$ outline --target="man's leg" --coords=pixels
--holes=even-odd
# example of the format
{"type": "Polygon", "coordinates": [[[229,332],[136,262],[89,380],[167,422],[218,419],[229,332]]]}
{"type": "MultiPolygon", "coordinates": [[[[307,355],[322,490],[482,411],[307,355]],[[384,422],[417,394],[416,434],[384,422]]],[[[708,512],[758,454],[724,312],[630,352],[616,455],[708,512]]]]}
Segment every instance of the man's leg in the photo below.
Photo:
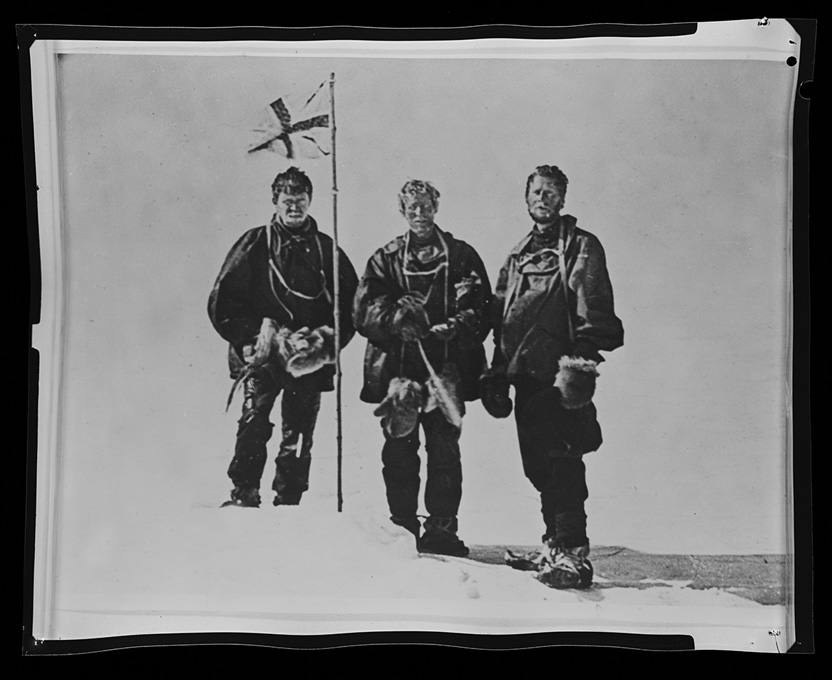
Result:
{"type": "Polygon", "coordinates": [[[394,438],[384,432],[385,441],[382,451],[382,473],[385,484],[387,501],[393,523],[406,528],[418,538],[421,526],[417,517],[418,507],[418,498],[421,484],[420,473],[421,462],[418,453],[420,443],[418,426],[406,437],[394,438]]]}
{"type": "Polygon", "coordinates": [[[557,396],[544,384],[530,381],[526,381],[516,385],[515,415],[521,456],[524,472],[541,495],[541,511],[545,525],[544,542],[556,542],[570,547],[586,543],[586,517],[584,507],[588,494],[585,472],[585,464],[580,456],[569,456],[557,430],[557,396]]]}
{"type": "Polygon", "coordinates": [[[540,580],[555,588],[588,587],[592,578],[592,567],[588,560],[589,542],[586,533],[585,501],[588,497],[585,464],[580,456],[569,456],[558,431],[558,409],[557,398],[547,386],[525,381],[516,386],[516,401],[515,410],[519,444],[525,473],[540,494],[542,514],[545,526],[543,541],[549,552],[546,559],[539,563],[542,568],[538,575],[540,580]]]}
{"type": "Polygon", "coordinates": [[[425,433],[425,447],[427,455],[427,476],[425,494],[425,506],[429,515],[443,517],[456,517],[460,504],[462,492],[462,470],[459,444],[460,430],[449,423],[442,414],[440,409],[422,415],[422,423],[425,433]]]}
{"type": "Polygon", "coordinates": [[[461,556],[466,556],[469,550],[457,536],[458,525],[457,516],[462,494],[462,471],[459,444],[460,430],[449,423],[439,409],[422,415],[422,425],[425,431],[427,462],[427,476],[425,496],[425,505],[429,516],[425,523],[425,533],[419,546],[422,551],[461,556]]]}
{"type": "Polygon", "coordinates": [[[554,534],[543,538],[550,549],[550,556],[537,575],[538,580],[552,587],[560,589],[590,587],[593,576],[593,568],[588,558],[590,550],[589,541],[586,534],[586,518],[584,503],[588,496],[584,461],[580,458],[552,458],[552,494],[541,494],[541,500],[547,516],[554,518],[554,534]]]}
{"type": "Polygon", "coordinates": [[[272,435],[273,425],[269,420],[269,416],[280,388],[267,370],[262,370],[246,378],[243,383],[244,398],[242,412],[238,425],[234,455],[228,470],[228,475],[234,485],[231,495],[231,504],[259,507],[260,502],[259,487],[267,456],[266,445],[272,435]]]}
{"type": "Polygon", "coordinates": [[[586,470],[584,462],[581,458],[553,458],[550,462],[550,484],[541,494],[542,513],[547,520],[547,539],[551,544],[566,548],[570,548],[586,544],[588,540],[586,532],[587,520],[585,512],[585,502],[588,497],[588,491],[586,483],[586,470]]]}
{"type": "Polygon", "coordinates": [[[275,476],[272,487],[276,494],[274,505],[294,505],[299,503],[302,495],[308,489],[313,437],[321,402],[321,395],[316,380],[300,378],[287,385],[283,394],[281,406],[282,428],[282,441],[275,461],[276,465],[275,476]]]}

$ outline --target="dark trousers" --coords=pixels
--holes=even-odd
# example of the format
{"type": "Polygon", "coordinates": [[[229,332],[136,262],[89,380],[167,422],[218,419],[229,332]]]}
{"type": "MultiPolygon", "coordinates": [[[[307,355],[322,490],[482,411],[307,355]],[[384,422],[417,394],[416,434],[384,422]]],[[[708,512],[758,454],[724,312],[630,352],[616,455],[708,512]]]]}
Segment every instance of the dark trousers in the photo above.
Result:
{"type": "Polygon", "coordinates": [[[462,470],[459,444],[460,430],[449,423],[438,409],[420,415],[419,424],[407,437],[391,438],[385,432],[385,443],[382,450],[383,477],[385,482],[388,505],[392,516],[401,520],[410,520],[417,516],[421,478],[420,473],[421,462],[418,452],[420,446],[419,425],[424,430],[427,468],[425,491],[425,507],[430,517],[455,518],[460,505],[462,490],[462,470]]]}
{"type": "Polygon", "coordinates": [[[267,459],[266,445],[272,435],[273,427],[269,417],[278,395],[282,392],[281,409],[281,441],[275,462],[276,468],[272,487],[279,499],[295,503],[308,488],[313,435],[320,407],[321,395],[318,384],[311,375],[280,384],[268,370],[262,370],[246,378],[243,383],[244,399],[242,416],[239,421],[234,455],[228,470],[228,475],[236,487],[258,489],[267,459]]]}
{"type": "Polygon", "coordinates": [[[568,548],[587,543],[585,504],[588,494],[585,465],[581,454],[572,453],[563,443],[564,424],[561,420],[557,393],[548,385],[530,379],[515,383],[515,415],[521,456],[525,475],[540,494],[542,514],[545,526],[544,542],[548,542],[568,548]]]}

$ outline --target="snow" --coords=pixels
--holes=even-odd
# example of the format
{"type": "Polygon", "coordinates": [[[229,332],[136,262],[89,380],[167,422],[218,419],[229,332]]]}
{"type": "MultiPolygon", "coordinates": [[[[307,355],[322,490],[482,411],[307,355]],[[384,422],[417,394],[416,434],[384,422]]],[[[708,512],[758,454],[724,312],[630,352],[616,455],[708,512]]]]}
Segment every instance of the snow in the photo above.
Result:
{"type": "MultiPolygon", "coordinates": [[[[219,507],[231,491],[226,471],[232,452],[240,399],[224,412],[228,381],[222,370],[206,360],[203,371],[158,391],[155,380],[110,407],[123,429],[85,430],[82,437],[102,436],[85,446],[66,446],[60,476],[54,573],[54,615],[46,616],[45,638],[92,637],[174,632],[245,632],[299,635],[395,630],[501,634],[584,630],[694,635],[697,648],[769,648],[768,629],[787,629],[785,607],[761,605],[722,589],[693,589],[683,582],[646,582],[639,588],[614,587],[599,576],[588,591],[556,591],[536,581],[530,573],[464,559],[418,556],[411,534],[389,523],[380,459],[383,437],[369,405],[346,399],[343,406],[342,512],[338,512],[334,395],[324,394],[313,450],[309,489],[300,505],[273,507],[270,485],[277,440],[269,443],[269,462],[262,478],[260,508],[219,507]],[[148,418],[135,405],[152,405],[157,428],[136,426],[148,418]],[[90,484],[91,475],[107,483],[90,484]]],[[[523,475],[511,420],[491,420],[479,404],[470,404],[462,430],[463,496],[459,514],[460,534],[468,545],[535,545],[542,529],[537,493],[523,475]]],[[[602,451],[586,457],[590,489],[589,532],[594,546],[617,545],[648,552],[708,553],[742,546],[737,537],[689,531],[676,515],[609,494],[602,476],[615,457],[602,451]]],[[[348,349],[359,359],[360,343],[348,349]]],[[[347,381],[344,393],[353,393],[355,385],[347,381]]],[[[707,525],[701,516],[691,527],[707,525]]]]}
{"type": "MultiPolygon", "coordinates": [[[[582,595],[550,589],[537,582],[530,573],[464,559],[418,555],[411,533],[391,524],[384,513],[368,514],[346,510],[342,514],[315,501],[298,507],[274,507],[267,503],[257,509],[248,508],[198,509],[168,527],[150,552],[147,545],[136,545],[135,554],[122,557],[133,566],[135,576],[149,588],[167,581],[181,594],[181,589],[219,593],[230,599],[252,597],[265,589],[274,598],[307,594],[328,598],[348,597],[569,603],[579,601],[582,595]]],[[[684,583],[665,583],[638,597],[645,604],[669,603],[708,606],[716,602],[714,594],[686,589],[684,583]]],[[[719,606],[759,608],[756,603],[731,595],[719,596],[719,606]]],[[[619,593],[604,591],[604,599],[621,597],[619,593]]]]}
{"type": "Polygon", "coordinates": [[[645,581],[646,588],[609,587],[604,578],[596,577],[596,587],[585,591],[557,591],[537,582],[531,573],[465,559],[418,555],[412,535],[388,521],[383,508],[354,499],[338,513],[333,493],[308,494],[299,507],[272,506],[266,493],[261,508],[220,507],[194,504],[175,513],[162,506],[134,514],[130,531],[107,534],[105,521],[98,530],[104,533],[80,561],[84,563],[84,591],[74,591],[67,583],[58,599],[55,637],[89,637],[170,632],[249,632],[299,635],[392,630],[419,630],[495,634],[585,630],[695,634],[697,647],[734,648],[765,643],[761,627],[782,628],[786,613],[782,607],[764,606],[722,590],[692,590],[686,582],[645,581]]]}

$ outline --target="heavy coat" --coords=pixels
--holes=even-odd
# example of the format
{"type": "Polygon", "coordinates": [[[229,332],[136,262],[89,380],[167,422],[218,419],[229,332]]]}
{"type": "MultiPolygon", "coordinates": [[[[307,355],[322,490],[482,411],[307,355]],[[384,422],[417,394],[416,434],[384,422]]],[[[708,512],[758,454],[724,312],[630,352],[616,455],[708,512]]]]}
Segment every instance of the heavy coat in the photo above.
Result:
{"type": "MultiPolygon", "coordinates": [[[[455,364],[460,374],[462,399],[470,402],[479,398],[478,380],[486,364],[483,343],[490,330],[491,286],[484,266],[474,247],[437,228],[437,232],[447,247],[449,265],[437,272],[430,282],[430,295],[425,306],[431,325],[443,323],[451,319],[458,333],[447,342],[431,335],[421,342],[435,372],[440,373],[447,363],[455,364]]],[[[428,374],[416,343],[403,341],[391,331],[391,323],[398,301],[414,286],[404,272],[408,236],[403,234],[377,250],[369,260],[355,298],[353,317],[357,332],[368,339],[364,365],[364,383],[360,399],[370,403],[380,403],[386,395],[391,379],[395,377],[408,378],[424,384],[428,374]]]]}
{"type": "Polygon", "coordinates": [[[560,219],[564,230],[566,272],[561,272],[557,252],[530,254],[529,247],[534,231],[530,233],[513,248],[500,271],[494,295],[493,316],[495,351],[492,366],[506,370],[510,383],[527,376],[550,386],[557,376],[559,359],[565,355],[603,361],[598,351],[611,351],[623,345],[623,325],[615,314],[613,292],[607,269],[604,250],[599,240],[592,234],[577,227],[574,216],[565,215],[560,219]]]}
{"type": "MultiPolygon", "coordinates": [[[[215,330],[229,343],[228,361],[231,378],[237,378],[244,365],[242,348],[255,342],[263,318],[274,319],[279,326],[294,330],[327,326],[334,328],[333,241],[329,236],[320,232],[312,216],[302,236],[284,242],[284,252],[277,252],[280,241],[275,223],[250,229],[231,247],[209,296],[208,313],[215,330]],[[325,292],[314,299],[307,299],[290,290],[290,286],[308,293],[314,290],[321,292],[321,271],[325,280],[325,292]],[[276,274],[270,260],[270,256],[281,274],[276,274]]],[[[354,267],[344,252],[339,248],[340,345],[343,350],[356,332],[351,318],[352,304],[357,284],[357,277],[354,267]]],[[[333,390],[334,366],[328,364],[316,372],[321,391],[333,390]]],[[[278,380],[284,382],[288,377],[271,361],[268,367],[278,380]]]]}

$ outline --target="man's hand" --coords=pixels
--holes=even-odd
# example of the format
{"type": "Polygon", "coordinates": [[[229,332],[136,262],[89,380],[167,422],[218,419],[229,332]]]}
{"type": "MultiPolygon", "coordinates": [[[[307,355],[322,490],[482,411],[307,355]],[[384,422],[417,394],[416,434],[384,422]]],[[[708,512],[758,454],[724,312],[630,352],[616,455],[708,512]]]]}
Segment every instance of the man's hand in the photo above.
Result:
{"type": "Polygon", "coordinates": [[[430,330],[431,334],[443,341],[448,341],[454,338],[457,333],[456,326],[451,323],[441,323],[433,326],[430,330]]]}
{"type": "Polygon", "coordinates": [[[406,342],[415,341],[427,337],[430,333],[430,329],[427,314],[422,305],[418,302],[410,299],[404,298],[394,313],[391,324],[392,332],[406,342]]]}
{"type": "Polygon", "coordinates": [[[504,366],[495,366],[485,371],[480,378],[480,396],[482,405],[491,416],[502,419],[507,417],[512,413],[513,403],[510,397],[510,386],[504,366]]]}
{"type": "Polygon", "coordinates": [[[425,329],[423,324],[421,324],[409,318],[404,318],[399,327],[398,335],[406,342],[412,342],[420,340],[428,336],[430,331],[425,329]]]}

